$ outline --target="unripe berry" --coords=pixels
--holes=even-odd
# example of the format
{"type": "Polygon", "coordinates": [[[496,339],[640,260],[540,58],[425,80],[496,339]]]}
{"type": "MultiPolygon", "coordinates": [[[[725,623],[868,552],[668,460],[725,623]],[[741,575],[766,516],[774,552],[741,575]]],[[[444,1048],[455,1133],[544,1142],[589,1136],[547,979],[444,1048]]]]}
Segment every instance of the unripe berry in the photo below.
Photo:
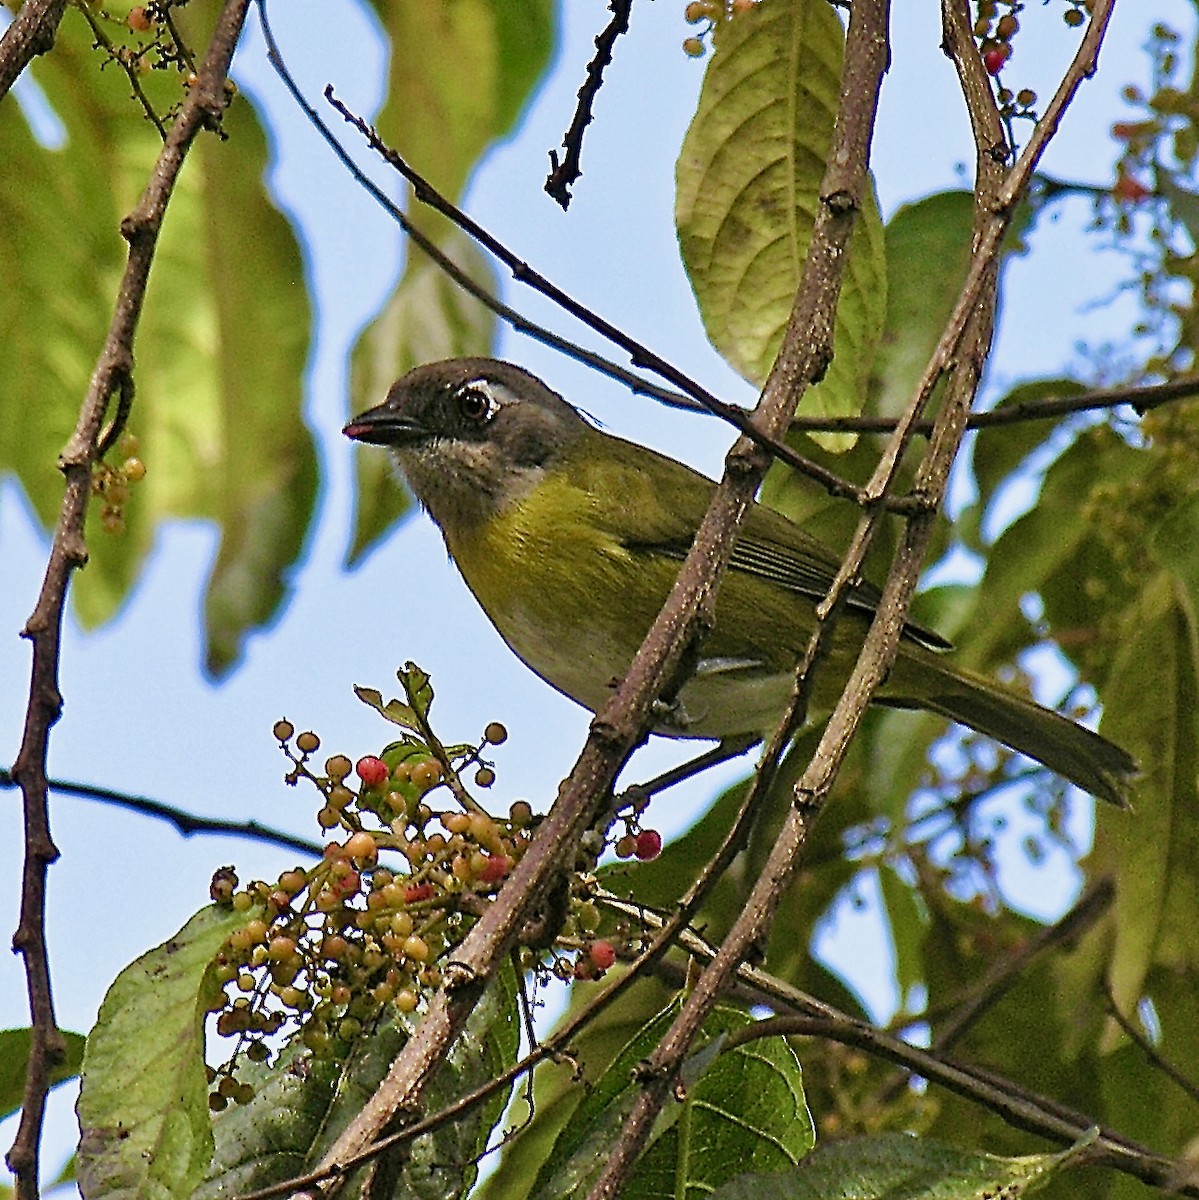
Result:
{"type": "Polygon", "coordinates": [[[274,737],[282,743],[289,741],[294,733],[294,726],[284,719],[276,722],[273,727],[272,732],[274,737]]]}
{"type": "Polygon", "coordinates": [[[499,722],[491,722],[486,727],[484,731],[484,740],[490,744],[495,745],[503,744],[507,740],[508,732],[503,724],[499,722]]]}
{"type": "Polygon", "coordinates": [[[325,764],[325,771],[330,780],[336,783],[341,783],[349,774],[353,768],[353,764],[347,756],[339,754],[330,757],[325,764]]]}
{"type": "Polygon", "coordinates": [[[361,831],[352,835],[345,844],[345,852],[352,859],[366,863],[373,862],[377,856],[377,845],[374,838],[369,834],[361,831]]]}
{"type": "Polygon", "coordinates": [[[429,947],[425,940],[418,935],[411,935],[403,942],[403,951],[406,957],[414,961],[423,962],[429,958],[429,947]]]}
{"type": "Polygon", "coordinates": [[[296,742],[297,746],[301,753],[308,754],[314,753],[319,749],[320,743],[319,737],[313,731],[305,731],[299,735],[296,742]]]}
{"type": "Polygon", "coordinates": [[[705,52],[704,44],[700,38],[696,37],[688,37],[683,40],[682,45],[683,52],[690,57],[697,58],[702,56],[705,52]]]}

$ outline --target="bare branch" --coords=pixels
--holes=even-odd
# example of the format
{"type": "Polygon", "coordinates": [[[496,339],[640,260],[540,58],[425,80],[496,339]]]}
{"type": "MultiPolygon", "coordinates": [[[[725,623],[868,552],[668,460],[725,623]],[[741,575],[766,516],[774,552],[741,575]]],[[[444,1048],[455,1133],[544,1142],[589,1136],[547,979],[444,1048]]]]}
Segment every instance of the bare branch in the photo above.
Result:
{"type": "Polygon", "coordinates": [[[59,856],[50,834],[46,768],[49,734],[62,709],[58,669],[65,598],[71,573],[88,560],[83,530],[93,466],[97,459],[102,424],[114,394],[126,410],[132,394],[133,345],[159,229],[189,147],[201,128],[216,128],[230,97],[225,85],[229,65],[250,0],[227,0],[196,82],[187,95],[138,204],[122,223],[121,232],[129,244],[129,254],[110,325],[73,433],[58,462],[67,480],[42,589],[23,633],[33,644],[30,690],[22,743],[11,773],[23,792],[25,847],[20,918],[12,946],[23,957],[33,1027],[19,1130],[6,1160],[16,1179],[17,1200],[35,1200],[38,1192],[39,1143],[51,1070],[66,1052],[55,1018],[44,926],[47,868],[59,856]]]}
{"type": "Polygon", "coordinates": [[[53,47],[56,34],[66,8],[67,0],[25,0],[20,10],[0,39],[0,101],[6,95],[33,57],[50,51],[53,47]]]}
{"type": "Polygon", "coordinates": [[[612,51],[617,38],[628,31],[632,0],[610,0],[609,7],[613,14],[611,21],[595,39],[596,55],[588,65],[585,79],[577,94],[578,104],[570,126],[563,139],[564,157],[560,163],[556,151],[550,151],[551,170],[543,188],[564,210],[568,209],[571,198],[570,186],[582,175],[580,167],[583,135],[593,118],[593,105],[603,82],[603,72],[612,60],[612,51]]]}
{"type": "MultiPolygon", "coordinates": [[[[202,816],[164,802],[97,785],[47,778],[47,788],[51,792],[97,801],[168,822],[185,838],[201,833],[240,837],[320,856],[323,848],[320,844],[252,820],[238,821],[202,816]]],[[[9,771],[0,767],[0,790],[16,787],[16,782],[9,771]]]]}

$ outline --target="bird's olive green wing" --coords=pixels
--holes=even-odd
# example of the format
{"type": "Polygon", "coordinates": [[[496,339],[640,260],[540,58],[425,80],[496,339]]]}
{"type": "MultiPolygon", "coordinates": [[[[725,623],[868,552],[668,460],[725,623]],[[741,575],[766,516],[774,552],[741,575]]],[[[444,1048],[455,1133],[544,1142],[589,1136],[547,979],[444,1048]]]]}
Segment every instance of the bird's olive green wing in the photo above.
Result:
{"type": "MultiPolygon", "coordinates": [[[[609,515],[614,526],[609,530],[631,553],[657,554],[681,561],[689,550],[696,529],[710,501],[714,484],[707,478],[678,463],[632,443],[624,443],[633,453],[622,458],[625,490],[609,515]],[[638,463],[642,455],[657,462],[638,463]]],[[[840,561],[830,549],[780,513],[756,504],[748,515],[730,560],[730,567],[817,602],[828,593],[840,561]]],[[[867,581],[856,586],[849,604],[860,611],[874,613],[880,597],[879,589],[867,581]]],[[[932,649],[948,649],[951,643],[932,631],[910,622],[905,628],[906,635],[932,649]]]]}

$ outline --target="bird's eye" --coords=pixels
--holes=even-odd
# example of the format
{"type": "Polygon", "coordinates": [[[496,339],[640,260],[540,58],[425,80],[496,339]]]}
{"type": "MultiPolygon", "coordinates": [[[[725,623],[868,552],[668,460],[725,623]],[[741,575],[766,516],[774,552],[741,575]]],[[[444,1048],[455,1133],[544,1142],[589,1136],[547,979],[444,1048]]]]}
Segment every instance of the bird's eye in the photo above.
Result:
{"type": "Polygon", "coordinates": [[[497,410],[498,404],[485,382],[476,380],[461,387],[456,394],[457,404],[462,415],[471,423],[482,424],[489,420],[497,410]]]}

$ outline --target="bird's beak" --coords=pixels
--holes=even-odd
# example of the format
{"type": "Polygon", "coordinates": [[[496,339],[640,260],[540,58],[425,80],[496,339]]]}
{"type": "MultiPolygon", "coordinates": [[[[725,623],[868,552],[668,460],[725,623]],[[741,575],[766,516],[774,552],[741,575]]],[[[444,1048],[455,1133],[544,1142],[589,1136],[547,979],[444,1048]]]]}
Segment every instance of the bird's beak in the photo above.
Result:
{"type": "Polygon", "coordinates": [[[384,446],[398,446],[421,440],[428,436],[428,430],[418,422],[398,412],[388,404],[384,403],[359,415],[345,425],[342,432],[348,438],[365,443],[384,446]]]}

